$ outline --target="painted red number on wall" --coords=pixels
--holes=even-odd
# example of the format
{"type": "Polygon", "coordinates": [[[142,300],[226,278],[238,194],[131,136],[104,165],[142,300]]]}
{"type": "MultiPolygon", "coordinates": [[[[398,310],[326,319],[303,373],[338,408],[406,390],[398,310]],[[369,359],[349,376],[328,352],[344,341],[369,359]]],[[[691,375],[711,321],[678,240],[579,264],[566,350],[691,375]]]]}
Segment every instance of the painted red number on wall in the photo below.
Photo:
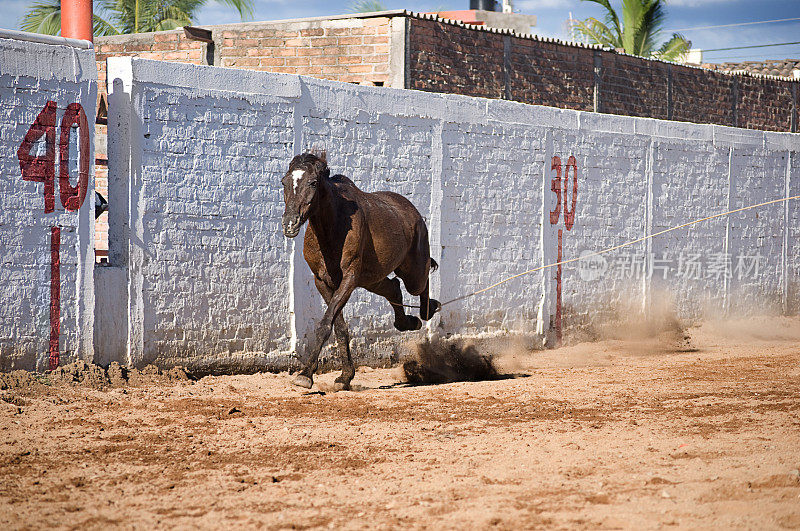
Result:
{"type": "MultiPolygon", "coordinates": [[[[85,112],[79,103],[70,103],[61,121],[61,130],[59,140],[59,184],[61,205],[68,211],[77,211],[83,203],[87,192],[90,163],[89,143],[90,137],[89,125],[85,112]],[[69,177],[69,144],[73,124],[77,124],[79,132],[79,173],[75,188],[71,185],[69,177]]],[[[57,103],[48,101],[26,134],[17,152],[23,180],[44,183],[44,213],[53,212],[55,207],[55,141],[57,113],[57,103]],[[46,151],[44,156],[35,156],[30,153],[34,145],[43,135],[45,139],[46,151]]]]}
{"type": "MultiPolygon", "coordinates": [[[[78,211],[83,203],[87,194],[90,163],[90,133],[88,121],[84,110],[79,103],[71,103],[67,107],[60,125],[59,150],[59,187],[61,204],[68,211],[78,211]],[[75,187],[70,183],[69,164],[70,138],[74,124],[77,124],[79,133],[79,170],[75,187]]],[[[23,180],[44,183],[44,212],[49,213],[55,210],[55,144],[57,113],[57,103],[48,101],[26,134],[17,152],[23,180]],[[35,156],[31,154],[34,144],[44,136],[45,142],[45,155],[35,156]]],[[[60,358],[59,344],[60,340],[60,256],[61,232],[59,227],[55,226],[51,228],[50,252],[51,260],[51,280],[49,362],[48,367],[52,370],[58,367],[60,358]]]]}
{"type": "Polygon", "coordinates": [[[551,169],[556,171],[556,177],[551,180],[551,189],[556,195],[556,202],[555,209],[550,212],[550,221],[551,225],[557,224],[560,217],[561,209],[561,200],[562,196],[561,189],[561,180],[562,168],[561,159],[557,156],[553,156],[551,169]]]}
{"type": "MultiPolygon", "coordinates": [[[[556,194],[556,204],[554,210],[549,212],[549,218],[551,225],[557,225],[561,216],[563,198],[564,225],[569,232],[574,226],[577,201],[577,163],[574,156],[569,156],[566,167],[564,168],[563,189],[562,185],[562,162],[559,156],[553,156],[552,160],[551,169],[555,171],[556,175],[551,181],[551,190],[556,194]],[[569,202],[570,168],[572,172],[572,189],[571,206],[569,202]]],[[[562,315],[562,259],[563,229],[559,228],[557,235],[557,253],[556,290],[556,301],[555,330],[558,343],[562,340],[562,331],[561,327],[562,315]]]]}
{"type": "Polygon", "coordinates": [[[574,224],[575,216],[575,212],[577,201],[577,190],[578,186],[577,173],[577,163],[574,156],[570,156],[565,169],[564,184],[564,219],[566,230],[571,230],[574,224]],[[568,198],[568,191],[570,168],[572,168],[573,181],[572,184],[572,189],[571,208],[568,208],[567,204],[568,198]]]}
{"type": "Polygon", "coordinates": [[[556,195],[556,205],[554,210],[550,212],[550,223],[553,225],[557,224],[560,218],[562,207],[562,196],[563,200],[564,223],[567,230],[571,230],[574,225],[578,186],[577,173],[577,163],[574,156],[570,156],[564,169],[563,190],[562,194],[562,162],[559,156],[554,156],[552,159],[551,169],[556,171],[556,175],[551,181],[551,189],[556,195]],[[569,204],[570,169],[572,169],[572,188],[571,207],[569,204]]]}
{"type": "Polygon", "coordinates": [[[44,183],[44,212],[48,213],[54,211],[55,141],[56,109],[56,103],[49,100],[26,134],[17,152],[23,180],[44,183]],[[43,136],[45,136],[46,152],[45,156],[33,156],[30,152],[34,145],[43,136]]]}
{"type": "Polygon", "coordinates": [[[61,123],[60,148],[59,184],[61,203],[67,211],[77,211],[83,203],[87,192],[90,163],[89,154],[89,128],[87,118],[82,106],[78,103],[71,103],[67,108],[61,123]],[[79,173],[76,187],[72,186],[69,179],[69,140],[73,124],[78,124],[79,134],[79,173]]]}

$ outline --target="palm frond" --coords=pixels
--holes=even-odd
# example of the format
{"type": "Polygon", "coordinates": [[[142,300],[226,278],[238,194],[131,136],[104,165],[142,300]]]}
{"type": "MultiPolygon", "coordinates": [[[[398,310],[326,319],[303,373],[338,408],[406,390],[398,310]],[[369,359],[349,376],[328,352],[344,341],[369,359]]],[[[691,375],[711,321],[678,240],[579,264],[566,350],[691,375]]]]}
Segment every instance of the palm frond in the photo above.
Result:
{"type": "Polygon", "coordinates": [[[117,35],[121,32],[113,25],[95,13],[93,16],[93,36],[102,36],[117,35]]]}
{"type": "Polygon", "coordinates": [[[621,49],[630,54],[645,57],[656,57],[669,60],[677,60],[688,51],[690,44],[682,37],[676,34],[660,48],[656,50],[666,18],[666,0],[623,0],[619,14],[612,7],[609,0],[581,0],[588,2],[593,2],[604,7],[606,11],[606,23],[604,24],[592,18],[577,22],[575,27],[581,33],[597,44],[609,45],[621,49]]]}
{"type": "Polygon", "coordinates": [[[621,47],[628,53],[637,55],[638,51],[636,48],[637,34],[640,31],[643,14],[645,8],[643,3],[649,0],[623,0],[621,13],[622,17],[621,47]]]}
{"type": "MultiPolygon", "coordinates": [[[[96,13],[93,19],[93,33],[98,36],[167,30],[192,24],[197,12],[209,0],[95,0],[96,13]]],[[[60,0],[34,0],[28,12],[24,15],[19,28],[26,31],[56,35],[60,34],[61,15],[60,0]]],[[[251,19],[254,11],[254,0],[214,0],[220,3],[237,9],[243,21],[251,19]]],[[[379,0],[362,0],[362,2],[373,2],[380,5],[379,0]]]]}
{"type": "MultiPolygon", "coordinates": [[[[38,0],[32,4],[30,9],[23,17],[20,27],[23,31],[53,35],[59,35],[61,30],[61,11],[60,0],[38,0]]],[[[98,36],[114,35],[120,33],[114,26],[99,15],[95,13],[93,16],[93,35],[98,36]]]]}
{"type": "Polygon", "coordinates": [[[620,45],[618,38],[610,28],[595,18],[590,17],[584,20],[579,20],[575,21],[574,26],[575,30],[580,34],[586,37],[591,43],[603,46],[619,47],[620,45]]]}
{"type": "Polygon", "coordinates": [[[686,39],[682,35],[675,33],[670,40],[664,43],[660,49],[653,54],[653,56],[659,59],[670,61],[680,61],[688,53],[691,48],[691,42],[686,39]]]}
{"type": "Polygon", "coordinates": [[[621,29],[618,15],[611,5],[609,0],[581,0],[599,4],[605,8],[605,26],[616,33],[617,35],[621,35],[621,29]]]}
{"type": "Polygon", "coordinates": [[[219,3],[235,8],[239,13],[242,21],[248,20],[252,20],[254,12],[254,0],[215,0],[219,3]]]}
{"type": "Polygon", "coordinates": [[[153,30],[156,31],[166,31],[184,27],[192,24],[191,21],[188,23],[184,20],[168,18],[159,21],[155,26],[153,30]]]}
{"type": "Polygon", "coordinates": [[[636,55],[646,56],[652,53],[656,48],[666,16],[662,0],[647,0],[642,13],[642,17],[639,25],[634,43],[636,55]]]}
{"type": "Polygon", "coordinates": [[[23,16],[20,25],[20,29],[30,32],[51,35],[56,35],[60,34],[61,16],[60,0],[37,0],[31,4],[30,9],[23,16]]]}
{"type": "Polygon", "coordinates": [[[348,5],[348,10],[355,13],[361,13],[383,11],[387,10],[387,7],[379,0],[358,0],[348,5]]]}

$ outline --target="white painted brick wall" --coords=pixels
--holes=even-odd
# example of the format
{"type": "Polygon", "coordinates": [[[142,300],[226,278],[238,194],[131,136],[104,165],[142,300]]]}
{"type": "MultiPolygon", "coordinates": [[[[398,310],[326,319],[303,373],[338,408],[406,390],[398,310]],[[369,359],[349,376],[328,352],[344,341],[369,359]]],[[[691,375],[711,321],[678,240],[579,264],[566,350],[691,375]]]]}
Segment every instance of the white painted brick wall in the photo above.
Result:
{"type": "MultiPolygon", "coordinates": [[[[60,326],[59,351],[61,364],[80,358],[91,360],[93,355],[92,334],[94,303],[92,277],[93,257],[93,159],[90,163],[90,175],[86,199],[78,212],[66,212],[59,198],[58,169],[58,148],[61,120],[69,103],[80,103],[87,114],[90,144],[92,142],[97,90],[96,64],[93,50],[0,37],[0,101],[4,104],[0,117],[0,370],[47,368],[50,336],[51,274],[51,227],[60,227],[60,326]],[[44,183],[23,181],[17,152],[26,134],[49,100],[57,104],[56,124],[55,211],[44,213],[44,183]]],[[[69,165],[72,185],[77,183],[77,130],[72,130],[69,165]]],[[[43,136],[31,152],[35,155],[46,152],[43,136]]]]}
{"type": "MultiPolygon", "coordinates": [[[[133,203],[130,209],[131,363],[185,364],[212,369],[283,367],[321,313],[321,304],[301,255],[302,235],[289,242],[279,233],[282,204],[280,180],[292,156],[313,147],[326,148],[333,173],[344,173],[367,191],[390,189],[408,197],[428,221],[433,255],[442,267],[432,278],[432,296],[445,301],[557,258],[557,230],[562,229],[564,260],[624,242],[685,222],[749,204],[800,193],[800,136],[570,111],[492,100],[349,85],[293,76],[173,64],[125,58],[109,63],[109,80],[123,79],[131,96],[129,166],[133,203]],[[548,218],[556,200],[550,188],[552,156],[578,161],[578,196],[574,228],[566,230],[563,214],[554,226],[548,218]]],[[[721,310],[743,313],[799,310],[800,206],[796,201],[714,220],[605,255],[603,268],[588,277],[577,264],[564,265],[562,292],[565,324],[579,324],[631,308],[641,310],[672,299],[679,317],[693,319],[721,310]],[[738,275],[737,260],[761,256],[759,267],[738,275]],[[713,269],[729,261],[729,270],[713,269]]],[[[491,291],[447,306],[429,327],[448,333],[546,330],[556,310],[555,267],[508,282],[491,291]]],[[[420,335],[395,333],[388,303],[360,289],[345,310],[360,360],[384,362],[397,343],[420,335]]]]}

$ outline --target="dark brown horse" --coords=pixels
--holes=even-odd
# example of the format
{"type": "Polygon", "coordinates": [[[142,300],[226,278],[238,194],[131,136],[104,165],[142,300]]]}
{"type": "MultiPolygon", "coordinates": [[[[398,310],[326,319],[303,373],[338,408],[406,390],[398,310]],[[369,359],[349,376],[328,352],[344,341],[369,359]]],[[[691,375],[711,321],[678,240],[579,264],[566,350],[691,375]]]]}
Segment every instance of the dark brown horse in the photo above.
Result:
{"type": "Polygon", "coordinates": [[[283,179],[285,208],[282,220],[284,236],[291,238],[297,236],[304,221],[310,221],[304,239],[304,257],[314,275],[315,284],[327,305],[327,309],[310,342],[305,356],[301,356],[304,366],[292,383],[308,389],[312,386],[320,352],[335,325],[337,348],[342,359],[343,372],[336,380],[336,389],[349,389],[355,370],[349,347],[349,334],[341,312],[353,291],[359,286],[384,297],[391,303],[395,314],[394,327],[401,331],[418,330],[423,326],[419,318],[404,314],[400,278],[410,294],[420,296],[420,318],[427,320],[442,307],[439,302],[429,298],[429,272],[439,266],[430,258],[427,228],[422,217],[413,204],[401,195],[387,191],[368,193],[362,191],[349,179],[342,175],[331,176],[324,153],[306,153],[294,157],[283,179]],[[396,278],[387,278],[394,271],[396,278]]]}

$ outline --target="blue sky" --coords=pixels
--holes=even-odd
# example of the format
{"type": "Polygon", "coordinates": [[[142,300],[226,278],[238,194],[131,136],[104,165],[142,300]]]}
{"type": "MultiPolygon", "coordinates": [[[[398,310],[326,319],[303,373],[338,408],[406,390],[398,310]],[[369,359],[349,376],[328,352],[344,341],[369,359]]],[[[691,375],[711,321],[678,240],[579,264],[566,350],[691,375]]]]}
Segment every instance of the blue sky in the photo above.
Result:
{"type": "MultiPolygon", "coordinates": [[[[789,18],[800,18],[800,0],[668,0],[668,27],[677,29],[789,18]]],[[[732,27],[681,31],[697,47],[704,49],[800,41],[800,19],[795,21],[732,27]]],[[[539,16],[536,33],[547,37],[568,38],[565,22],[571,11],[575,19],[602,15],[602,8],[592,3],[579,0],[515,0],[515,11],[539,16]]],[[[307,0],[299,3],[293,0],[255,0],[256,6],[254,20],[270,20],[341,14],[351,12],[352,1],[307,0]]],[[[788,46],[709,52],[704,57],[710,62],[794,58],[800,60],[800,44],[788,46]]],[[[468,8],[469,0],[382,0],[389,9],[406,9],[423,12],[435,10],[468,8]]],[[[32,0],[0,0],[0,28],[18,29],[20,19],[32,0]]],[[[239,21],[235,11],[216,2],[210,0],[197,17],[197,24],[215,24],[239,21]]],[[[621,0],[612,0],[613,5],[618,6],[621,0]]]]}

